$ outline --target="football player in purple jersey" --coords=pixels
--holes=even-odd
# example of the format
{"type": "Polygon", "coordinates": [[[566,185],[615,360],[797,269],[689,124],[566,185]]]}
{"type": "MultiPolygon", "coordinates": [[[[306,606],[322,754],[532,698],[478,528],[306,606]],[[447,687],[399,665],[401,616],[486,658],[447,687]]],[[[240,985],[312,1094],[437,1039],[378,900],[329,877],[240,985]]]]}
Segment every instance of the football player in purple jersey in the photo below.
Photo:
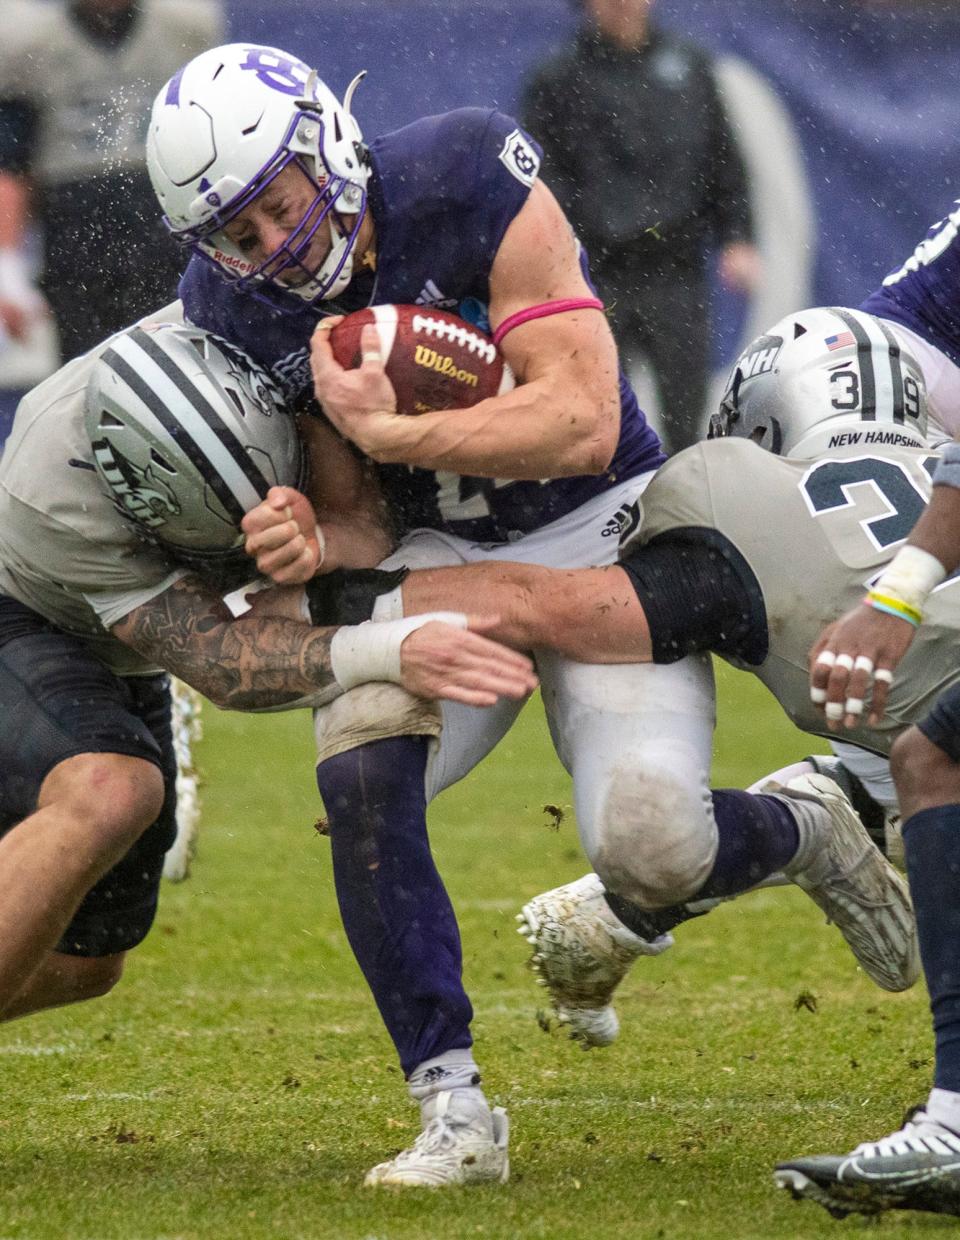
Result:
{"type": "Polygon", "coordinates": [[[864,300],[861,308],[888,321],[903,346],[921,365],[927,386],[931,441],[936,442],[949,440],[960,435],[960,239],[960,204],[958,200],[948,215],[934,224],[907,260],[887,275],[879,288],[864,300]]]}
{"type": "MultiPolygon", "coordinates": [[[[186,318],[235,342],[271,371],[294,403],[328,415],[309,419],[318,527],[297,543],[287,511],[296,495],[262,506],[245,527],[262,571],[300,582],[343,566],[430,567],[501,557],[568,568],[613,562],[622,522],[664,456],[618,364],[613,338],[589,279],[586,255],[548,188],[538,178],[540,151],[514,120],[490,109],[468,108],[423,119],[366,143],[350,110],[355,81],[341,103],[304,62],[279,49],[238,43],[206,52],[185,66],[158,94],[150,124],[147,163],[171,233],[194,252],[180,287],[186,318]],[[372,303],[440,305],[492,331],[519,382],[515,390],[466,409],[400,419],[375,364],[345,377],[326,355],[324,337],[311,344],[318,322],[372,303]],[[386,508],[395,536],[382,532],[386,508]]],[[[520,707],[431,711],[389,686],[346,695],[342,707],[317,714],[318,781],[330,821],[336,887],[346,930],[395,1045],[425,1127],[412,1148],[370,1172],[369,1184],[435,1185],[507,1178],[507,1118],[487,1104],[474,1058],[456,919],[430,853],[425,814],[430,798],[473,768],[509,729],[520,707]]],[[[630,810],[612,797],[617,753],[643,749],[652,764],[710,769],[714,685],[708,660],[698,655],[668,667],[584,668],[545,652],[537,663],[554,740],[577,785],[581,833],[591,862],[616,885],[644,882],[634,870],[630,810]]],[[[696,889],[717,845],[707,790],[693,780],[666,826],[679,883],[664,902],[696,889]]],[[[635,950],[657,952],[669,941],[654,928],[635,950]]]]}

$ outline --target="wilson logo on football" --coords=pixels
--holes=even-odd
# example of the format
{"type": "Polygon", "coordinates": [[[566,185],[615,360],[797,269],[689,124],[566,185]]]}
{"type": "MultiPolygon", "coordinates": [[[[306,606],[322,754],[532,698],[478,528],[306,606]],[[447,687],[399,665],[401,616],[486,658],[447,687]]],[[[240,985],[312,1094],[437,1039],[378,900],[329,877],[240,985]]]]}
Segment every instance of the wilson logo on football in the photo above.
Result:
{"type": "Polygon", "coordinates": [[[426,367],[458,382],[474,387],[478,385],[478,375],[462,368],[458,368],[451,357],[442,355],[428,346],[418,344],[415,348],[414,361],[416,365],[426,367]]]}

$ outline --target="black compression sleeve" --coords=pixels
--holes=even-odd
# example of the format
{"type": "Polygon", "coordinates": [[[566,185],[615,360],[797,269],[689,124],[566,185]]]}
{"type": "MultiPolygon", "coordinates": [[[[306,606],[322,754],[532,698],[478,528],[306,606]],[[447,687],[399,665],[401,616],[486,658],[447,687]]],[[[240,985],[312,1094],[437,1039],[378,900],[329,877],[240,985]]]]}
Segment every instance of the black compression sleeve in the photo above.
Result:
{"type": "Polygon", "coordinates": [[[765,659],[768,648],[767,620],[762,593],[754,573],[741,554],[725,536],[715,529],[692,527],[669,531],[630,551],[621,562],[644,609],[650,631],[654,663],[670,663],[697,651],[711,650],[757,666],[765,659]]]}
{"type": "Polygon", "coordinates": [[[401,584],[410,572],[405,566],[395,570],[365,569],[339,569],[313,578],[305,586],[311,623],[318,626],[334,626],[346,624],[358,624],[370,619],[377,597],[394,589],[401,584]]]}

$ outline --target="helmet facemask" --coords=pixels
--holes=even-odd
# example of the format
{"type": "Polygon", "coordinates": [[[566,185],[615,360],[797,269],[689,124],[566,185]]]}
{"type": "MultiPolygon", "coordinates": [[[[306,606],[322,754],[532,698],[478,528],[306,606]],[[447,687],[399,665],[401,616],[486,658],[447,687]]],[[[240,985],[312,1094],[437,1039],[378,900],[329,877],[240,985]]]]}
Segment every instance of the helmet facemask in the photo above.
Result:
{"type": "MultiPolygon", "coordinates": [[[[231,284],[257,295],[269,288],[271,305],[275,305],[276,294],[293,295],[308,305],[337,297],[348,285],[352,275],[353,250],[365,212],[366,191],[346,178],[318,173],[319,155],[312,157],[288,149],[263,174],[202,227],[177,237],[202,257],[215,263],[231,284]],[[224,230],[289,167],[296,170],[310,185],[314,195],[303,215],[280,246],[257,265],[252,263],[224,230]],[[308,264],[310,249],[326,221],[332,242],[322,263],[315,270],[308,264]]],[[[323,127],[323,121],[306,113],[293,122],[295,128],[323,127]]]]}
{"type": "Polygon", "coordinates": [[[747,426],[740,402],[740,391],[745,378],[743,368],[738,364],[732,372],[717,412],[709,417],[707,439],[731,437],[746,438],[776,455],[782,454],[782,430],[778,418],[771,416],[760,419],[753,418],[747,426]]]}

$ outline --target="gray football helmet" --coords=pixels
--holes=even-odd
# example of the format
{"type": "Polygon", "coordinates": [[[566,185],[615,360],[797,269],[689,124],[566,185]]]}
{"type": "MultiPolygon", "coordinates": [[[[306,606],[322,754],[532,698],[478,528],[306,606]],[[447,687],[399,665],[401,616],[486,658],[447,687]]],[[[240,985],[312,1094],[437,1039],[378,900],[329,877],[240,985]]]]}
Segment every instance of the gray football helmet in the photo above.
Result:
{"type": "Polygon", "coordinates": [[[833,307],[818,307],[787,316],[748,346],[733,367],[718,413],[710,419],[709,437],[732,436],[750,438],[775,454],[806,460],[843,448],[894,445],[926,447],[927,415],[925,382],[919,364],[901,348],[887,323],[862,311],[833,307]]]}
{"type": "Polygon", "coordinates": [[[167,549],[176,560],[214,573],[245,562],[241,517],[264,498],[272,485],[301,486],[305,460],[294,419],[272,379],[245,354],[209,332],[178,324],[135,326],[113,337],[95,363],[86,390],[85,422],[97,471],[117,509],[150,541],[167,549]]]}

